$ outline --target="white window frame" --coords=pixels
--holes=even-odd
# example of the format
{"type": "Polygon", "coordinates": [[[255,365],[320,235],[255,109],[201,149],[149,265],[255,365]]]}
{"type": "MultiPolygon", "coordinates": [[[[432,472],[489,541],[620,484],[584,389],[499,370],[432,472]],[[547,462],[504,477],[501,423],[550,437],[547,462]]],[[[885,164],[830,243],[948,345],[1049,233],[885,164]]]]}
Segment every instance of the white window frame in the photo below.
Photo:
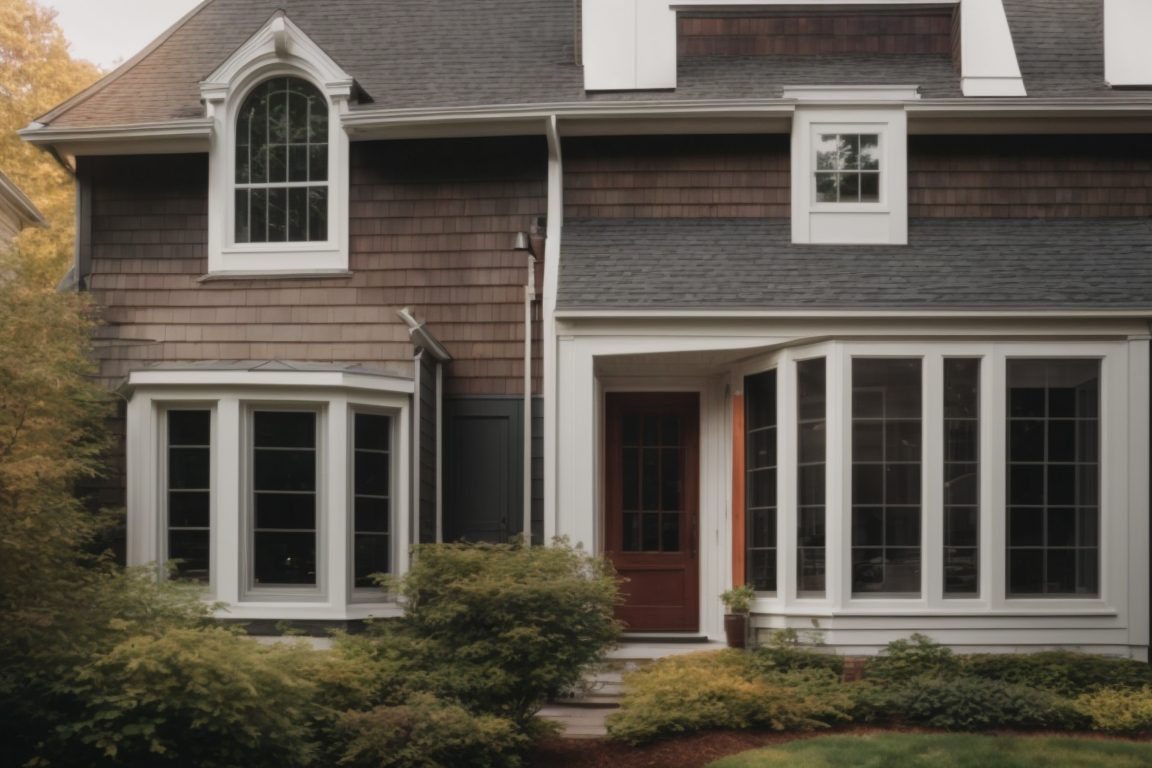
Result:
{"type": "Polygon", "coordinates": [[[732,372],[739,378],[776,367],[778,408],[777,593],[757,595],[754,613],[812,612],[834,616],[878,617],[905,614],[940,616],[1119,616],[1144,609],[1131,604],[1132,596],[1147,594],[1128,585],[1128,569],[1133,553],[1146,546],[1146,529],[1128,508],[1148,498],[1138,487],[1147,477],[1148,352],[1146,341],[981,342],[936,340],[877,342],[834,341],[795,347],[755,358],[732,372]],[[1100,419],[1100,592],[1098,596],[1009,597],[1006,576],[1007,359],[1098,359],[1101,364],[1100,419]],[[852,595],[851,557],[852,359],[857,358],[918,358],[922,360],[923,431],[921,513],[921,594],[917,597],[852,595]],[[973,597],[945,596],[943,570],[943,360],[957,357],[981,359],[980,375],[979,594],[973,597]],[[826,594],[823,598],[798,595],[796,568],[796,361],[817,357],[827,359],[826,594]]]}
{"type": "Polygon", "coordinates": [[[792,137],[792,235],[794,243],[849,244],[907,244],[907,116],[903,107],[852,109],[798,106],[794,118],[792,137]],[[820,136],[826,134],[876,134],[879,142],[879,199],[875,202],[817,202],[815,181],[817,147],[820,136]]]}
{"type": "Polygon", "coordinates": [[[284,15],[277,14],[201,84],[201,92],[214,127],[209,157],[208,277],[287,276],[308,275],[329,276],[349,273],[349,138],[341,123],[352,92],[353,79],[284,15]],[[235,175],[236,126],[240,108],[255,87],[274,77],[296,77],[318,88],[329,104],[328,139],[328,201],[327,240],[307,242],[235,243],[235,175]]]}
{"type": "Polygon", "coordinates": [[[411,494],[410,420],[412,380],[333,372],[171,371],[156,370],[132,373],[128,385],[128,559],[129,565],[162,564],[166,556],[166,525],[163,441],[166,410],[191,408],[212,409],[212,491],[210,589],[204,596],[223,605],[221,615],[228,618],[282,620],[342,620],[399,615],[400,608],[384,592],[354,589],[350,556],[352,539],[350,470],[351,416],[355,411],[388,415],[392,418],[391,492],[391,571],[398,576],[407,571],[413,532],[409,513],[411,494]],[[251,583],[251,412],[259,410],[309,410],[317,413],[317,585],[255,586],[251,583]]]}

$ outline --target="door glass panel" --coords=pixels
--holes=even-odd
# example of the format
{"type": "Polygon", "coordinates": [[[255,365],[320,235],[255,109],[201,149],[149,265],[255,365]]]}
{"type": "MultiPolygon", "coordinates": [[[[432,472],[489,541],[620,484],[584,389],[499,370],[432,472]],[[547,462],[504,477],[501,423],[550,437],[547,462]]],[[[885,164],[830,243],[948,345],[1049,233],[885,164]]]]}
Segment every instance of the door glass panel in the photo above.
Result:
{"type": "Polygon", "coordinates": [[[621,547],[624,552],[680,552],[682,539],[683,467],[684,456],[680,443],[682,429],[680,413],[653,410],[629,413],[622,417],[621,481],[623,524],[621,547]]]}

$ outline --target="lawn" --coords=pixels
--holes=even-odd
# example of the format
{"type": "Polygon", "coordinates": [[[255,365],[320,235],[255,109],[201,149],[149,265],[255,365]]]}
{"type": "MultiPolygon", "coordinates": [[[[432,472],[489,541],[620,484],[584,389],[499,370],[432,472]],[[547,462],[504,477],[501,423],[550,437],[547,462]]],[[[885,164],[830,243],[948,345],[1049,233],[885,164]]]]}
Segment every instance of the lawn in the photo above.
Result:
{"type": "Polygon", "coordinates": [[[750,751],[711,763],[708,768],[1079,768],[1139,768],[1152,765],[1152,744],[1148,743],[1057,737],[984,736],[953,734],[876,734],[860,736],[829,736],[750,751]]]}

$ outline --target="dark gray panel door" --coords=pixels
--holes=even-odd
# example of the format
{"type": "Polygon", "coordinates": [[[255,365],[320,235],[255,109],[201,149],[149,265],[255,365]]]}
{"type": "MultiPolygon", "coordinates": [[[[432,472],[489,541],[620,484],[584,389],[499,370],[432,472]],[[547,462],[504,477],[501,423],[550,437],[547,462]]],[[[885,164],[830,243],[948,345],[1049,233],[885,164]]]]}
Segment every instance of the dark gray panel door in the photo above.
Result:
{"type": "Polygon", "coordinates": [[[523,443],[522,399],[453,398],[444,400],[444,537],[446,541],[466,540],[471,541],[505,542],[522,529],[522,457],[523,443]]]}

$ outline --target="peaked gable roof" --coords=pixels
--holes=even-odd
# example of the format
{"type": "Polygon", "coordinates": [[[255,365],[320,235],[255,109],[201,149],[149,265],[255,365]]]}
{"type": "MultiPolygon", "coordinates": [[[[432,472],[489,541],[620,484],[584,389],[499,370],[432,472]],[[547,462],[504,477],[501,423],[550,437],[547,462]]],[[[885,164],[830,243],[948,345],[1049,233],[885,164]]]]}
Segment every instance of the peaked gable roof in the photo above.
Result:
{"type": "MultiPolygon", "coordinates": [[[[628,101],[778,98],[783,84],[902,82],[920,84],[924,98],[959,98],[959,75],[948,56],[705,57],[681,60],[677,90],[586,93],[577,54],[579,39],[579,0],[206,0],[144,51],[86,91],[38,120],[54,127],[123,126],[202,118],[199,84],[278,12],[283,12],[356,81],[373,107],[390,109],[628,101]]],[[[1101,0],[1003,0],[1030,97],[1110,97],[1117,94],[1104,84],[1101,0]]]]}

